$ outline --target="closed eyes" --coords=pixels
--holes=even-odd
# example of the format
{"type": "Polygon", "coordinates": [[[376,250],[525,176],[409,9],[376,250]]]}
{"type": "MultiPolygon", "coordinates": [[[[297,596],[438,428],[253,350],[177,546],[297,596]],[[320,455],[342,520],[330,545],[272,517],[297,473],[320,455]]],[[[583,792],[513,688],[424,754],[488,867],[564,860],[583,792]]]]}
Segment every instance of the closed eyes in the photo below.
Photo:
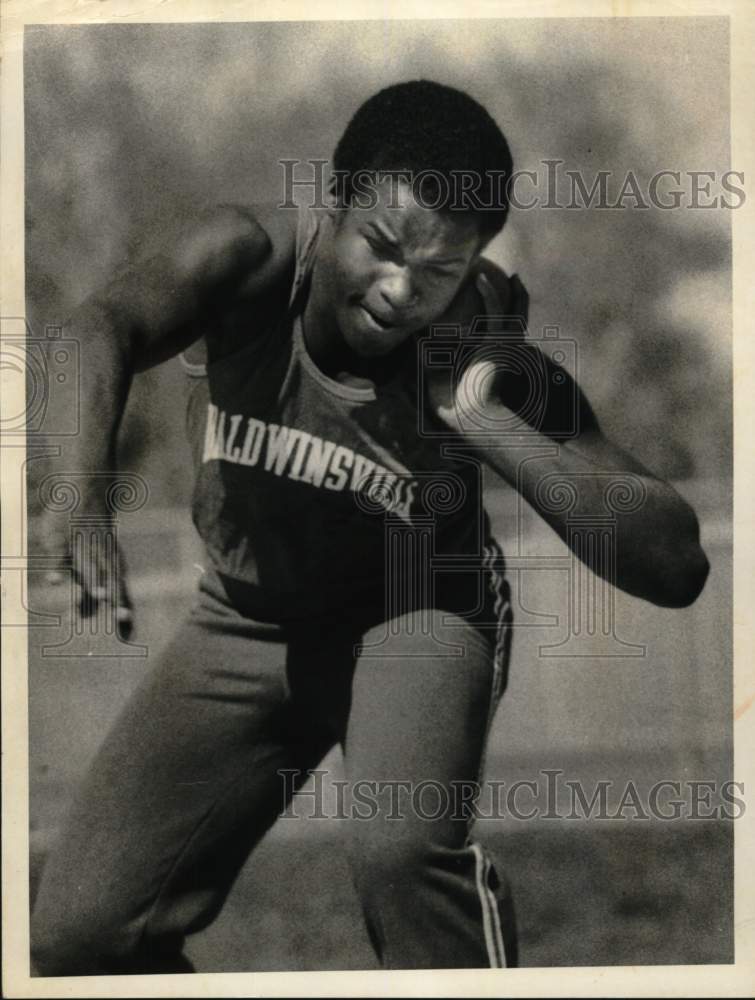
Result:
{"type": "MultiPolygon", "coordinates": [[[[398,262],[402,262],[402,256],[398,247],[393,245],[382,239],[366,234],[364,238],[372,250],[383,259],[394,260],[398,262]]],[[[428,263],[419,265],[423,270],[437,277],[454,277],[456,274],[456,268],[452,266],[428,263]]]]}

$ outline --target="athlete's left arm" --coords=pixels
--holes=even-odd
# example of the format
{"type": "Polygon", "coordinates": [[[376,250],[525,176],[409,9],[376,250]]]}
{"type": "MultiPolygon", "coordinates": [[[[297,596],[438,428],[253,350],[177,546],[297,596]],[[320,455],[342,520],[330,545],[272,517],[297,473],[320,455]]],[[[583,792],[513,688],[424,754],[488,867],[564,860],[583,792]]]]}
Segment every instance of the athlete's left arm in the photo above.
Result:
{"type": "MultiPolygon", "coordinates": [[[[588,517],[614,513],[617,545],[613,582],[623,590],[660,606],[686,607],[702,592],[710,566],[700,545],[698,519],[690,506],[670,484],[660,479],[604,435],[588,401],[567,370],[555,364],[532,340],[509,334],[501,350],[481,351],[478,360],[473,360],[456,386],[453,398],[435,395],[435,414],[469,442],[482,459],[511,484],[564,540],[568,542],[567,516],[576,514],[588,517]],[[507,357],[519,359],[519,371],[529,351],[527,370],[539,373],[533,385],[542,386],[541,406],[532,406],[531,388],[504,363],[507,357]],[[621,501],[606,508],[606,496],[622,497],[634,495],[638,501],[633,510],[623,510],[621,501]],[[553,502],[559,481],[572,496],[572,503],[566,505],[553,502]],[[537,412],[537,420],[523,420],[524,412],[537,412]],[[612,481],[617,484],[617,492],[605,492],[612,481]],[[517,345],[513,351],[506,350],[505,343],[517,345]]],[[[506,283],[508,315],[526,314],[526,293],[516,278],[508,279],[500,272],[506,283]]],[[[593,569],[604,572],[605,561],[593,569]]],[[[487,274],[497,284],[495,271],[487,274]]],[[[576,553],[587,562],[585,552],[576,553]]]]}

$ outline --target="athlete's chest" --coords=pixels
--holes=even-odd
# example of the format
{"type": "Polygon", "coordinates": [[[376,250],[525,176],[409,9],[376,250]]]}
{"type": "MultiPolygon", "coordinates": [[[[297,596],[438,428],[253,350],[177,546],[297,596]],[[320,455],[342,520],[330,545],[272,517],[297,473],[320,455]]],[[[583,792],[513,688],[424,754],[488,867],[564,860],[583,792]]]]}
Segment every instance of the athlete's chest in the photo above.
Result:
{"type": "Polygon", "coordinates": [[[294,329],[284,333],[279,329],[267,336],[266,341],[218,364],[209,366],[206,379],[203,453],[218,460],[255,468],[262,459],[276,469],[292,469],[295,475],[316,465],[337,450],[353,452],[356,465],[362,458],[401,473],[437,469],[440,457],[437,442],[424,434],[418,407],[415,371],[410,367],[387,386],[336,384],[321,374],[306,353],[300,332],[294,329]]]}

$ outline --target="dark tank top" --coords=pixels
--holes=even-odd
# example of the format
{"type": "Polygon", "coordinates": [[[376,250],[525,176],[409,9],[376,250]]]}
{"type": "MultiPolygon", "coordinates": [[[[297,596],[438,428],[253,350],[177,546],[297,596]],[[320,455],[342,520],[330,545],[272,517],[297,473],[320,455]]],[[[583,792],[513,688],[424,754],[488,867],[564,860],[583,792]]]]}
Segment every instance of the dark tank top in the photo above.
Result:
{"type": "Polygon", "coordinates": [[[301,321],[319,229],[317,213],[303,209],[298,222],[295,272],[287,311],[264,329],[250,330],[248,345],[205,366],[186,364],[193,381],[189,399],[188,426],[197,476],[191,514],[216,572],[263,616],[283,620],[337,613],[349,608],[384,605],[387,594],[403,593],[403,606],[442,601],[450,605],[479,603],[481,560],[489,559],[491,541],[488,519],[482,507],[482,469],[461,442],[428,415],[420,416],[416,348],[408,343],[404,360],[389,382],[376,386],[347,385],[324,375],[307,352],[301,321]]]}

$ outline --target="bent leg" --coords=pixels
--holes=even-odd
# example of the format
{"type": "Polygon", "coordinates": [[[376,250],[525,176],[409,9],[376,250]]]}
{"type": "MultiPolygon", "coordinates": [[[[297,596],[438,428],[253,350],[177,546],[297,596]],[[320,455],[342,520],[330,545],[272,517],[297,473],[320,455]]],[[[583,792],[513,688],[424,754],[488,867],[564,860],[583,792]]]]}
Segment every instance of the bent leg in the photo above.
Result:
{"type": "Polygon", "coordinates": [[[383,643],[359,659],[355,673],[345,751],[346,773],[354,793],[358,782],[374,783],[368,789],[376,792],[377,814],[370,818],[355,818],[355,811],[369,817],[372,810],[355,805],[350,826],[351,864],[372,940],[384,967],[391,968],[468,967],[516,965],[513,911],[507,887],[500,883],[482,847],[471,838],[470,814],[463,809],[464,797],[479,779],[489,723],[504,681],[509,640],[500,632],[480,631],[463,618],[436,611],[431,613],[433,635],[419,629],[416,614],[394,619],[386,636],[378,628],[365,635],[366,645],[384,637],[383,643]],[[463,648],[464,656],[451,658],[435,636],[463,648]]]}
{"type": "Polygon", "coordinates": [[[290,707],[285,677],[287,646],[278,627],[253,623],[207,594],[123,712],[97,756],[82,787],[66,829],[46,865],[32,922],[32,955],[38,975],[65,975],[191,971],[181,952],[184,935],[207,926],[218,913],[246,856],[286,805],[279,768],[306,770],[316,765],[333,742],[327,733],[306,728],[290,707]]]}

